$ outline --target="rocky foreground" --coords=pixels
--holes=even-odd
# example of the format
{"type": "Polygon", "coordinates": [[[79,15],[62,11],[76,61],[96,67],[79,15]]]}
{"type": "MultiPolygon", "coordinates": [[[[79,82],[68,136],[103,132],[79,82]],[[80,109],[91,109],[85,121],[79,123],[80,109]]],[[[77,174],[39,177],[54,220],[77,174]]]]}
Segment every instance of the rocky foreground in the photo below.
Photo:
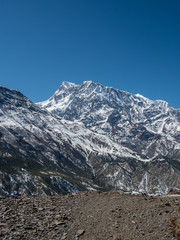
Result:
{"type": "Polygon", "coordinates": [[[70,195],[62,195],[34,197],[23,197],[1,198],[0,201],[0,239],[44,239],[75,240],[137,240],[149,240],[180,239],[180,195],[158,196],[137,195],[121,194],[117,192],[83,192],[70,195]]]}

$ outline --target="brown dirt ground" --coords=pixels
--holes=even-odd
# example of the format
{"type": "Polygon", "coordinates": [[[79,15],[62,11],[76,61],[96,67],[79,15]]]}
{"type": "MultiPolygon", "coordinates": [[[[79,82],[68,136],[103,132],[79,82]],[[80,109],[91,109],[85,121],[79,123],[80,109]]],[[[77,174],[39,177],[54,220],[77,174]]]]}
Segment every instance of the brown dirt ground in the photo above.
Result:
{"type": "Polygon", "coordinates": [[[180,195],[162,196],[155,196],[121,194],[117,192],[83,192],[70,195],[63,195],[36,197],[16,197],[0,199],[0,239],[41,239],[78,240],[153,240],[180,239],[180,195]]]}

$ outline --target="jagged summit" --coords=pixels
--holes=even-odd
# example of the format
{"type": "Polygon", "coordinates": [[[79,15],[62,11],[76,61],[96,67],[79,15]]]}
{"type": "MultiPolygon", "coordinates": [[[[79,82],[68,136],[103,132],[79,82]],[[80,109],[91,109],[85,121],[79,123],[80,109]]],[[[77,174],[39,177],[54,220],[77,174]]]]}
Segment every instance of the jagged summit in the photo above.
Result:
{"type": "Polygon", "coordinates": [[[149,117],[161,115],[169,113],[175,110],[164,101],[156,100],[154,101],[144,97],[139,94],[134,95],[127,92],[123,91],[110,87],[105,87],[99,83],[95,83],[91,81],[84,81],[81,85],[77,85],[68,83],[67,88],[60,87],[51,98],[45,101],[37,104],[42,107],[43,107],[52,112],[57,114],[67,120],[80,120],[84,122],[85,118],[89,117],[96,120],[95,114],[99,116],[98,118],[102,121],[107,121],[107,117],[110,113],[114,112],[119,112],[122,121],[129,121],[135,124],[141,122],[148,121],[149,117]],[[74,112],[74,114],[70,113],[74,112]]]}
{"type": "Polygon", "coordinates": [[[71,82],[65,81],[63,81],[61,87],[66,87],[64,88],[73,87],[77,85],[71,82]]]}
{"type": "Polygon", "coordinates": [[[92,84],[97,84],[95,83],[91,80],[86,80],[88,81],[83,81],[82,85],[90,86],[88,85],[92,84]]]}
{"type": "Polygon", "coordinates": [[[55,92],[53,96],[49,99],[43,102],[37,103],[41,105],[49,102],[47,101],[58,95],[65,95],[67,91],[69,94],[69,91],[74,92],[77,94],[87,93],[85,94],[88,94],[83,96],[86,97],[89,95],[89,94],[95,92],[93,93],[103,94],[104,96],[109,98],[110,97],[113,95],[112,93],[120,95],[126,95],[131,96],[139,100],[139,99],[147,103],[163,103],[167,105],[168,105],[168,103],[162,100],[151,100],[147,98],[140,94],[132,94],[125,91],[120,90],[116,88],[105,86],[101,85],[103,84],[92,82],[94,81],[83,81],[83,83],[79,85],[71,82],[63,81],[59,89],[55,92]]]}

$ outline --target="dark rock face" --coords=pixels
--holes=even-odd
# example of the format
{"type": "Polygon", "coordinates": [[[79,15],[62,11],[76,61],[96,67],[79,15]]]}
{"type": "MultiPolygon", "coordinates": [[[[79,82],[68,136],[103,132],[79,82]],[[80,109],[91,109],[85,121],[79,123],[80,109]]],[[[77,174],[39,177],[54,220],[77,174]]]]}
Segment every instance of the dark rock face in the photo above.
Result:
{"type": "Polygon", "coordinates": [[[171,188],[180,186],[180,111],[172,108],[166,103],[162,101],[152,101],[139,95],[134,95],[111,88],[103,87],[102,85],[91,82],[85,82],[80,86],[64,82],[58,91],[48,100],[42,103],[34,104],[18,91],[0,87],[0,195],[18,195],[49,194],[74,192],[89,189],[101,189],[106,190],[115,189],[119,190],[161,194],[167,193],[171,188]]]}
{"type": "Polygon", "coordinates": [[[65,193],[79,191],[82,189],[76,181],[74,175],[79,177],[84,176],[84,169],[89,168],[85,162],[84,157],[69,144],[70,138],[68,135],[68,131],[58,118],[49,113],[45,110],[41,110],[38,106],[34,104],[20,93],[17,91],[11,90],[1,87],[0,92],[1,105],[0,112],[1,113],[0,120],[0,193],[2,196],[9,195],[19,195],[23,194],[27,195],[38,194],[44,194],[65,193]],[[67,132],[67,137],[63,136],[63,130],[67,132]],[[78,164],[85,168],[82,170],[77,166],[78,164]],[[57,125],[57,131],[53,130],[57,125]]]}

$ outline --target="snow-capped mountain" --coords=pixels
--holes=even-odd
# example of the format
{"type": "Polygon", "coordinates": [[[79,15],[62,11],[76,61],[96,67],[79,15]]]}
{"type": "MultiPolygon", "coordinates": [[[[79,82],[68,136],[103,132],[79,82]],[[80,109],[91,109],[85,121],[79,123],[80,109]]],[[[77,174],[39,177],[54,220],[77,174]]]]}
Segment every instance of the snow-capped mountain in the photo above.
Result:
{"type": "Polygon", "coordinates": [[[141,96],[132,94],[91,82],[85,82],[81,85],[76,85],[72,83],[64,82],[51,98],[44,102],[36,104],[33,103],[18,91],[0,87],[0,194],[50,194],[59,192],[63,193],[89,189],[117,189],[125,191],[133,191],[151,193],[167,193],[171,187],[180,187],[180,111],[172,108],[165,101],[152,101],[141,96]]]}
{"type": "Polygon", "coordinates": [[[94,83],[90,81],[86,81],[81,85],[77,85],[67,82],[63,82],[61,86],[50,99],[38,104],[38,105],[59,116],[65,121],[69,120],[71,125],[79,123],[83,125],[85,128],[89,129],[95,133],[106,136],[112,141],[120,147],[124,146],[138,154],[138,159],[147,160],[152,160],[160,157],[161,156],[180,158],[180,110],[176,110],[169,106],[168,103],[160,100],[152,101],[138,94],[134,95],[127,92],[117,90],[109,87],[105,87],[100,84],[94,83]]]}

